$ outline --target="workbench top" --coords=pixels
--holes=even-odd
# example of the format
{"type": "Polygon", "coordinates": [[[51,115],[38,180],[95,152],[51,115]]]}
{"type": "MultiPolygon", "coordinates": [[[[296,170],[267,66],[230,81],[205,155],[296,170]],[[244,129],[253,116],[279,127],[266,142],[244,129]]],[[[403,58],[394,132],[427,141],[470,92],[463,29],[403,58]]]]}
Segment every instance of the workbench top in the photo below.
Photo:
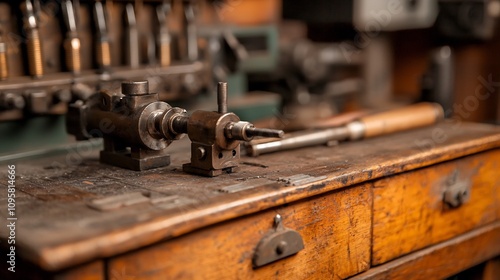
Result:
{"type": "MultiPolygon", "coordinates": [[[[345,143],[332,147],[321,146],[271,154],[253,158],[243,156],[240,161],[241,172],[210,178],[194,176],[182,172],[182,164],[189,161],[189,143],[187,139],[171,145],[172,164],[167,167],[141,172],[131,171],[100,164],[97,153],[72,150],[61,156],[16,163],[16,184],[17,250],[22,257],[47,270],[57,270],[99,258],[113,256],[191,232],[218,223],[341,188],[481,152],[500,147],[500,128],[489,125],[445,122],[435,126],[358,142],[345,143]]],[[[7,207],[0,207],[0,216],[7,219],[7,207]]],[[[3,191],[0,195],[3,205],[7,204],[7,192],[3,191]]],[[[1,231],[1,244],[7,238],[6,231],[1,231]]],[[[7,170],[6,166],[1,172],[4,179],[7,170]]],[[[0,183],[6,188],[7,179],[0,183]]]]}

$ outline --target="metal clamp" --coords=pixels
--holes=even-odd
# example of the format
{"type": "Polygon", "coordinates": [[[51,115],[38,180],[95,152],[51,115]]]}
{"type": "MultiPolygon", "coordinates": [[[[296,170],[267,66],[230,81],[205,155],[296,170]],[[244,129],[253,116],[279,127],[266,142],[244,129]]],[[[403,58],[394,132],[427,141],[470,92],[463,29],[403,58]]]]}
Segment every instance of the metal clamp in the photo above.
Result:
{"type": "Polygon", "coordinates": [[[257,268],[295,254],[304,248],[303,240],[298,232],[284,227],[283,225],[281,216],[277,214],[274,219],[274,229],[263,237],[257,246],[253,259],[253,267],[257,268]]]}

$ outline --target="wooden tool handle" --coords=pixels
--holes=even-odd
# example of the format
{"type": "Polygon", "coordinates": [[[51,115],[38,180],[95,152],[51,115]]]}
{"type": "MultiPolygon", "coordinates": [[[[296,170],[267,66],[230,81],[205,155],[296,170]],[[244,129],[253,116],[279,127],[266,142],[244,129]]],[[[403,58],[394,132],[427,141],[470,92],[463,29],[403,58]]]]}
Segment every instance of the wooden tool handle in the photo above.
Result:
{"type": "Polygon", "coordinates": [[[424,102],[398,109],[365,117],[361,118],[360,120],[364,125],[365,128],[363,136],[365,138],[373,137],[386,134],[402,131],[425,126],[431,125],[444,118],[444,112],[442,107],[436,103],[428,103],[424,102]]]}

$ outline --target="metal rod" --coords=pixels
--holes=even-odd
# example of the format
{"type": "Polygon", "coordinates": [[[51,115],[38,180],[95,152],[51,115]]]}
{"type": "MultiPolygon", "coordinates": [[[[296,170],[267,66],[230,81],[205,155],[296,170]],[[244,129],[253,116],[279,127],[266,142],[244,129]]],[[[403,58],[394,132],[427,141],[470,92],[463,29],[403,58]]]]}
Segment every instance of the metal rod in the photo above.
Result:
{"type": "Polygon", "coordinates": [[[247,154],[251,156],[257,156],[262,154],[305,147],[318,145],[327,143],[334,140],[340,141],[349,138],[350,134],[349,130],[345,127],[338,127],[340,128],[335,128],[318,131],[311,131],[304,133],[296,134],[284,139],[280,140],[263,143],[247,143],[247,154]]]}
{"type": "Polygon", "coordinates": [[[181,133],[185,133],[189,132],[187,130],[189,119],[188,117],[182,116],[176,116],[172,121],[172,127],[175,132],[180,134],[181,133]]]}
{"type": "Polygon", "coordinates": [[[217,88],[217,93],[218,109],[218,113],[222,114],[226,114],[228,112],[227,105],[227,90],[228,92],[227,82],[219,82],[217,88]]]}
{"type": "Polygon", "coordinates": [[[272,129],[251,127],[246,129],[246,134],[247,136],[252,138],[257,136],[268,137],[277,138],[281,138],[284,136],[284,132],[285,131],[272,129]]]}
{"type": "MultiPolygon", "coordinates": [[[[47,74],[44,79],[34,80],[25,76],[19,76],[11,77],[7,80],[0,83],[0,91],[11,90],[21,90],[36,87],[45,87],[70,85],[73,81],[76,83],[87,83],[92,84],[99,83],[102,79],[101,75],[97,74],[92,70],[82,71],[82,73],[79,77],[74,77],[69,73],[61,73],[47,74]]],[[[155,68],[156,74],[160,76],[173,75],[177,75],[204,71],[205,64],[199,62],[195,62],[193,63],[177,64],[167,67],[155,68]]],[[[112,79],[117,80],[135,80],[144,78],[144,71],[151,69],[144,66],[135,69],[131,69],[128,67],[121,66],[113,68],[113,74],[112,79]]]]}

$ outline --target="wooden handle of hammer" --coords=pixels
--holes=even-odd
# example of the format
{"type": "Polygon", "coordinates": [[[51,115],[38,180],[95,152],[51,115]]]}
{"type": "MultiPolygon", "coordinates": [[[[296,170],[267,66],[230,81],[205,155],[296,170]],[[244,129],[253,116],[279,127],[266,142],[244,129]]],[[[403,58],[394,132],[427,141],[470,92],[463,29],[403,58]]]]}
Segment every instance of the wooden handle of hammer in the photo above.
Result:
{"type": "Polygon", "coordinates": [[[444,113],[443,109],[439,104],[423,102],[405,107],[361,118],[359,121],[364,125],[364,129],[363,138],[368,138],[397,132],[416,128],[431,125],[444,118],[444,113]]]}

